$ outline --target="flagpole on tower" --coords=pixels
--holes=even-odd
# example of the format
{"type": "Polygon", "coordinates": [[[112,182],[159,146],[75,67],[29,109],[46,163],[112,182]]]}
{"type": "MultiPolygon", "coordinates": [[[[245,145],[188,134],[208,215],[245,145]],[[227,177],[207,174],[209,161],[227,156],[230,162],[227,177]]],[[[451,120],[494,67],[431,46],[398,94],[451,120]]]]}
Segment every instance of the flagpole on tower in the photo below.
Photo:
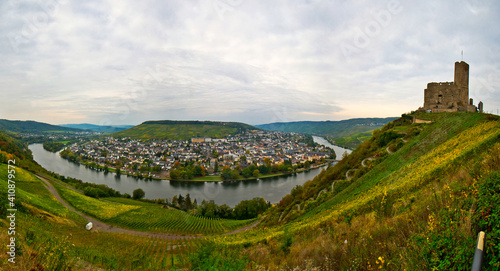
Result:
{"type": "Polygon", "coordinates": [[[461,52],[461,57],[462,57],[461,61],[463,61],[463,49],[461,52]]]}

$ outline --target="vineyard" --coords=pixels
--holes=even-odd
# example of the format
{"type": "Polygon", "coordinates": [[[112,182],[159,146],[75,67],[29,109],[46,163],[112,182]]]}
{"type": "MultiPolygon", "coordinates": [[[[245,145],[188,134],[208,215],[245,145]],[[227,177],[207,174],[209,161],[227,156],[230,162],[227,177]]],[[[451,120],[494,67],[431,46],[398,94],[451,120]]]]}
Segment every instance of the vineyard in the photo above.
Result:
{"type": "Polygon", "coordinates": [[[115,202],[91,198],[60,184],[55,183],[54,185],[65,200],[76,209],[101,221],[116,226],[134,230],[157,233],[163,233],[189,235],[205,235],[226,233],[253,223],[256,219],[244,220],[238,220],[216,219],[194,216],[180,210],[163,208],[159,205],[145,202],[131,203],[131,201],[113,199],[115,202]]]}
{"type": "MultiPolygon", "coordinates": [[[[289,213],[299,213],[298,217],[289,223],[263,229],[254,229],[237,235],[216,237],[213,240],[220,245],[242,245],[247,246],[264,242],[270,244],[282,240],[289,234],[296,236],[308,235],[311,229],[318,229],[327,227],[333,224],[340,226],[345,221],[352,224],[352,219],[363,218],[376,221],[382,217],[392,217],[398,214],[407,215],[409,204],[416,201],[414,193],[420,189],[425,192],[426,185],[453,173],[457,168],[461,168],[462,164],[474,159],[477,153],[483,153],[488,148],[499,142],[500,134],[500,126],[498,120],[484,121],[478,121],[479,115],[458,115],[451,119],[438,118],[442,123],[429,125],[428,130],[421,133],[408,142],[395,153],[381,158],[375,166],[358,179],[352,180],[346,188],[338,193],[329,191],[323,194],[320,200],[324,202],[314,209],[298,211],[290,210],[289,213]],[[415,152],[422,154],[416,157],[415,152]]],[[[441,194],[453,193],[446,190],[441,194]]],[[[475,234],[470,236],[475,239],[475,234]]],[[[291,203],[292,208],[296,207],[291,203]]]]}
{"type": "MultiPolygon", "coordinates": [[[[162,208],[157,204],[123,198],[94,199],[88,197],[54,180],[50,181],[63,198],[76,209],[109,225],[144,232],[158,233],[157,237],[110,232],[88,232],[83,227],[86,220],[65,208],[47,189],[44,183],[27,171],[18,168],[16,177],[18,202],[23,202],[17,215],[19,223],[18,243],[20,264],[13,268],[7,265],[6,254],[1,255],[0,270],[92,270],[100,268],[106,270],[223,270],[343,270],[348,267],[357,270],[462,270],[470,267],[477,231],[484,230],[487,236],[485,265],[488,270],[497,270],[500,266],[498,259],[500,248],[500,222],[497,215],[500,201],[500,123],[497,117],[481,114],[456,113],[452,114],[424,114],[418,117],[433,119],[431,124],[413,124],[402,118],[373,133],[373,137],[359,146],[351,155],[321,173],[313,180],[293,190],[278,204],[271,208],[260,218],[259,226],[236,233],[232,231],[256,223],[256,219],[241,221],[200,217],[175,209],[162,208]],[[178,238],[159,238],[162,234],[171,234],[178,238]],[[346,172],[353,172],[348,180],[346,172]]],[[[6,186],[7,166],[0,164],[0,185],[6,186]]],[[[1,240],[8,240],[5,231],[0,233],[1,240]]],[[[3,227],[7,227],[7,221],[0,220],[3,227]]]]}

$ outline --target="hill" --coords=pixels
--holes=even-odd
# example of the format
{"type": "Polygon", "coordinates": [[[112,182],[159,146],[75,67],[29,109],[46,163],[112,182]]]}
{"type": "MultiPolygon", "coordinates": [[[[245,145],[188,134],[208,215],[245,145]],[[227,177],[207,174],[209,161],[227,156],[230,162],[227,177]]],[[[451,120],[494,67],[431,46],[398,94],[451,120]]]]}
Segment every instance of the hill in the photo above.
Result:
{"type": "Polygon", "coordinates": [[[159,139],[182,140],[186,140],[195,137],[204,137],[219,138],[245,130],[257,129],[254,127],[246,124],[234,122],[223,122],[201,121],[179,121],[166,120],[162,121],[148,121],[129,129],[112,134],[116,137],[129,137],[137,139],[159,139]]]}
{"type": "Polygon", "coordinates": [[[348,136],[338,137],[333,137],[327,136],[327,140],[329,140],[332,144],[345,148],[350,149],[354,149],[358,146],[365,141],[370,139],[372,135],[374,130],[370,130],[368,131],[359,133],[355,133],[348,136]]]}
{"type": "Polygon", "coordinates": [[[87,130],[91,130],[96,132],[109,133],[113,133],[125,130],[134,127],[133,125],[97,125],[85,123],[81,124],[64,124],[59,126],[78,129],[87,130]]]}
{"type": "Polygon", "coordinates": [[[500,196],[500,122],[497,116],[472,113],[451,113],[429,114],[423,113],[402,117],[386,125],[336,165],[321,173],[311,181],[294,189],[268,214],[259,228],[224,240],[225,244],[242,245],[253,249],[246,249],[249,259],[267,268],[278,262],[283,266],[294,267],[298,269],[345,270],[349,267],[355,270],[385,269],[390,270],[465,270],[471,266],[477,234],[482,229],[490,239],[490,245],[486,250],[488,266],[485,270],[499,269],[500,235],[499,218],[490,216],[500,212],[500,196]],[[429,124],[412,124],[412,116],[433,121],[429,124]],[[277,255],[271,259],[261,259],[258,255],[277,255]]]}
{"type": "MultiPolygon", "coordinates": [[[[469,270],[472,262],[478,231],[486,231],[484,270],[498,270],[500,266],[500,156],[500,119],[496,116],[474,113],[445,113],[433,114],[419,113],[411,115],[404,115],[375,131],[370,139],[362,143],[348,156],[322,172],[312,180],[294,189],[262,217],[259,225],[224,234],[235,225],[248,222],[207,219],[157,207],[153,204],[122,199],[97,200],[86,197],[58,180],[49,177],[50,182],[64,198],[71,201],[73,207],[90,216],[130,230],[102,230],[89,232],[82,228],[87,219],[73,212],[54,197],[44,183],[27,171],[19,169],[16,173],[17,196],[22,203],[18,208],[16,219],[29,227],[19,227],[16,236],[16,246],[22,253],[16,254],[18,265],[9,265],[7,253],[0,254],[0,270],[98,270],[167,270],[171,269],[204,270],[314,270],[469,270]],[[434,121],[426,124],[412,124],[413,117],[434,121]],[[163,235],[162,227],[180,234],[193,233],[192,235],[163,235]],[[143,230],[147,229],[155,233],[138,233],[129,229],[143,230]],[[170,216],[181,217],[168,222],[170,216]]],[[[7,229],[9,224],[6,218],[7,196],[3,190],[1,195],[2,217],[0,221],[7,229]]],[[[7,165],[0,163],[0,183],[7,186],[7,165]]],[[[2,231],[0,237],[8,241],[7,231],[2,231]]],[[[6,151],[0,144],[0,150],[6,151]]]]}
{"type": "Polygon", "coordinates": [[[13,121],[4,119],[0,119],[0,129],[10,131],[16,133],[50,133],[73,132],[80,132],[83,130],[73,128],[58,126],[40,122],[32,121],[21,121],[17,120],[13,121]]]}
{"type": "Polygon", "coordinates": [[[397,118],[357,118],[353,119],[338,121],[310,121],[288,122],[280,122],[260,125],[256,125],[256,127],[267,130],[271,130],[287,132],[291,132],[336,137],[343,137],[358,133],[369,131],[380,128],[384,125],[397,118]]]}

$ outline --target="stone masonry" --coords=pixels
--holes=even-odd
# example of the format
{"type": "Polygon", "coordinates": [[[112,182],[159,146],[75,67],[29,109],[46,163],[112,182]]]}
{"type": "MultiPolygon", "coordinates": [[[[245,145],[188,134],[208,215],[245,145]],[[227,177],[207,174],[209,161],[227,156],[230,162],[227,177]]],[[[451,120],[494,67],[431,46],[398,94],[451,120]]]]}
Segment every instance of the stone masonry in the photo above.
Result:
{"type": "Polygon", "coordinates": [[[427,87],[424,91],[424,105],[422,109],[428,112],[452,112],[461,111],[476,112],[477,108],[473,104],[473,100],[469,98],[469,66],[466,62],[462,61],[460,62],[455,62],[454,82],[445,82],[435,83],[437,82],[428,83],[427,87]]]}

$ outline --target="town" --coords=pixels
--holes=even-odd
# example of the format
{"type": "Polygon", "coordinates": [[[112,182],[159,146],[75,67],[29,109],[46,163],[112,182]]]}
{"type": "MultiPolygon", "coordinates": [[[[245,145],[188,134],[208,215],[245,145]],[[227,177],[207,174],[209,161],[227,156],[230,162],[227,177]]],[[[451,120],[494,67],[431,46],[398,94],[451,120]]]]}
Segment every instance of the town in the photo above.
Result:
{"type": "Polygon", "coordinates": [[[123,138],[107,137],[74,144],[60,152],[61,156],[71,161],[83,164],[94,169],[147,178],[181,180],[192,179],[196,177],[215,176],[221,177],[213,180],[229,180],[255,178],[265,175],[281,173],[288,173],[325,163],[330,159],[335,159],[335,152],[327,147],[314,143],[311,136],[289,133],[251,130],[223,138],[196,137],[189,140],[154,140],[144,141],[127,137],[123,138]]]}

